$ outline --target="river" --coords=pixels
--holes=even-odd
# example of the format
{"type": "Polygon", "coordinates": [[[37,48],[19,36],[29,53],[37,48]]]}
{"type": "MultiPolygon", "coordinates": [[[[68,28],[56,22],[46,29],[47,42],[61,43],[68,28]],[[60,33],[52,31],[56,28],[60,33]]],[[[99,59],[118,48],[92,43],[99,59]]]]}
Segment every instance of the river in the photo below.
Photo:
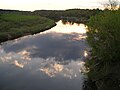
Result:
{"type": "Polygon", "coordinates": [[[69,23],[63,24],[62,21],[58,21],[56,26],[44,32],[32,35],[26,36],[13,40],[5,42],[0,45],[0,90],[82,90],[83,81],[85,76],[81,73],[85,70],[84,63],[84,59],[85,59],[87,55],[86,50],[88,47],[86,41],[86,28],[84,24],[71,24],[69,23]]]}

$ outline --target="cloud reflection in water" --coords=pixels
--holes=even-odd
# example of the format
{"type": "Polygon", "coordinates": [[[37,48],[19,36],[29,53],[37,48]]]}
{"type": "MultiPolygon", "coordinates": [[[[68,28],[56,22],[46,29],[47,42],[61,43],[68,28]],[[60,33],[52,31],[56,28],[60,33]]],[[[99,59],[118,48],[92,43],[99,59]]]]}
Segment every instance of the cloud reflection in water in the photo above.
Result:
{"type": "Polygon", "coordinates": [[[15,66],[22,68],[24,67],[24,65],[20,63],[16,60],[14,62],[15,66]]]}
{"type": "Polygon", "coordinates": [[[29,71],[29,68],[31,68],[35,71],[41,70],[39,71],[41,71],[50,77],[55,77],[57,75],[61,75],[59,76],[70,78],[70,79],[75,78],[81,74],[80,70],[81,71],[84,70],[84,62],[78,59],[74,61],[75,60],[70,59],[72,60],[68,60],[60,59],[63,61],[58,61],[58,58],[54,57],[49,57],[45,59],[43,58],[30,58],[30,52],[27,52],[26,50],[16,53],[13,52],[7,53],[3,50],[5,49],[1,49],[0,56],[1,54],[0,59],[2,62],[3,63],[7,63],[17,66],[15,67],[24,68],[22,69],[27,68],[29,71]]]}
{"type": "MultiPolygon", "coordinates": [[[[83,25],[77,26],[79,25],[72,26],[68,25],[64,26],[62,24],[58,23],[57,27],[55,27],[48,31],[38,34],[32,36],[32,35],[27,36],[4,43],[0,46],[0,79],[1,77],[0,85],[3,84],[6,86],[11,87],[11,83],[15,88],[14,90],[18,90],[17,85],[15,84],[22,85],[28,88],[31,90],[40,90],[40,86],[42,90],[48,90],[50,89],[46,87],[46,85],[52,89],[49,90],[67,90],[69,87],[69,90],[81,90],[83,80],[82,80],[84,75],[81,73],[85,71],[84,62],[84,58],[86,58],[87,54],[86,50],[88,47],[86,44],[86,39],[85,41],[86,36],[85,32],[85,26],[83,25]],[[6,83],[8,78],[12,82],[10,83],[6,83]],[[16,83],[17,80],[20,83],[16,83]],[[31,80],[33,82],[30,84],[31,80]],[[72,30],[76,28],[76,30],[72,30]],[[71,27],[72,29],[69,28],[71,27]],[[60,89],[57,88],[59,87],[60,89]]],[[[18,88],[21,90],[24,88],[18,88]]],[[[24,89],[27,90],[29,90],[28,89],[24,89]]]]}

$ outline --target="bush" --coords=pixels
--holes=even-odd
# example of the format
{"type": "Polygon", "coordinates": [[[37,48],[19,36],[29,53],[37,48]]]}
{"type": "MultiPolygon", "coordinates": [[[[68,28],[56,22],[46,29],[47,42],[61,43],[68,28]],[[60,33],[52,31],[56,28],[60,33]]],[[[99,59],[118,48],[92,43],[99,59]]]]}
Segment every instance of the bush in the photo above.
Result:
{"type": "Polygon", "coordinates": [[[119,90],[120,78],[120,69],[119,71],[120,65],[119,67],[120,63],[120,28],[120,10],[116,10],[118,11],[105,11],[102,13],[91,18],[88,24],[88,30],[87,34],[88,36],[87,38],[88,42],[92,49],[91,54],[91,58],[87,61],[86,66],[90,71],[88,72],[88,76],[91,80],[96,81],[97,85],[99,88],[99,90],[119,90]],[[102,84],[104,85],[101,85],[102,84]]]}

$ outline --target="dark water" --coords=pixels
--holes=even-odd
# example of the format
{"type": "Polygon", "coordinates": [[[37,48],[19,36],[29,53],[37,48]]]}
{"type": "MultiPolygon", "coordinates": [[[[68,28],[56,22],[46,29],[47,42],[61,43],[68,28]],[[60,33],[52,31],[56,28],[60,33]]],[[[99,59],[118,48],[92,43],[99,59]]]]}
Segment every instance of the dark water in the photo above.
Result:
{"type": "Polygon", "coordinates": [[[86,36],[85,31],[86,33],[85,26],[82,24],[78,25],[76,24],[70,25],[69,23],[65,25],[63,25],[60,20],[56,26],[49,30],[39,34],[26,36],[15,40],[6,42],[1,45],[0,48],[0,90],[82,90],[83,81],[85,76],[80,72],[84,71],[84,60],[86,55],[86,50],[88,47],[85,38],[86,36]]]}

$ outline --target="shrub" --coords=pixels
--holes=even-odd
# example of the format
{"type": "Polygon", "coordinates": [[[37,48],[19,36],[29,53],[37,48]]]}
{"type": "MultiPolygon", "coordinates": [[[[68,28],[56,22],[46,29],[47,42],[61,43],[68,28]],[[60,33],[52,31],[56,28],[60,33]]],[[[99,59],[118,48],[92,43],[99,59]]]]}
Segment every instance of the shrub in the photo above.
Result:
{"type": "Polygon", "coordinates": [[[118,11],[105,11],[102,13],[91,18],[88,24],[88,30],[87,34],[88,36],[87,38],[88,42],[92,49],[91,54],[91,58],[87,61],[86,66],[90,71],[88,72],[88,76],[91,80],[96,81],[97,84],[99,88],[103,88],[98,90],[118,90],[120,82],[120,69],[119,71],[120,65],[119,67],[120,61],[120,26],[120,10],[116,10],[118,11]],[[99,85],[102,83],[104,85],[99,85]],[[114,87],[113,85],[114,83],[114,87]]]}

